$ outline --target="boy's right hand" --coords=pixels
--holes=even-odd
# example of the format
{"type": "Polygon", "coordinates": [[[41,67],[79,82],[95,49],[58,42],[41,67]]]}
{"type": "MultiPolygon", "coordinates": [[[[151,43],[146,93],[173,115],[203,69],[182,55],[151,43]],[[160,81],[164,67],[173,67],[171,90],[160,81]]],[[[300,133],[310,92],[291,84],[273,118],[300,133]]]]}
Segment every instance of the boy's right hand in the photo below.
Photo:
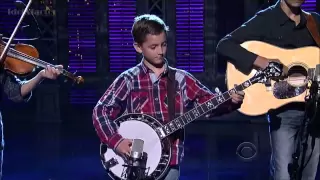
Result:
{"type": "Polygon", "coordinates": [[[125,140],[122,140],[119,144],[116,149],[116,152],[125,157],[129,157],[130,155],[132,143],[132,140],[128,139],[123,139],[125,140]]]}

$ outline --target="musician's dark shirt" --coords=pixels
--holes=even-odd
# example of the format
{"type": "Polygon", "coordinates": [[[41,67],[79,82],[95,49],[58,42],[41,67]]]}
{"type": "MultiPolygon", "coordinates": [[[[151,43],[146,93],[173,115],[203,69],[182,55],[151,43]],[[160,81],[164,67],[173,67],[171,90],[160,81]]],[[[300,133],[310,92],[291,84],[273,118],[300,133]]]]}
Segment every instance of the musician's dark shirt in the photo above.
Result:
{"type": "MultiPolygon", "coordinates": [[[[247,73],[251,71],[255,60],[257,55],[250,52],[240,46],[240,44],[246,41],[251,40],[256,40],[261,41],[275,45],[284,48],[297,48],[305,46],[315,46],[316,44],[313,39],[306,26],[306,20],[305,16],[301,16],[301,22],[296,26],[294,21],[289,18],[280,7],[280,0],[276,4],[266,9],[259,12],[253,17],[245,23],[240,27],[223,38],[219,43],[217,47],[217,52],[222,55],[226,57],[242,72],[247,73]]],[[[320,19],[319,14],[312,12],[311,14],[315,19],[318,24],[318,27],[320,27],[320,19]]]]}
{"type": "MultiPolygon", "coordinates": [[[[3,91],[5,95],[6,95],[8,99],[14,102],[18,102],[27,101],[31,98],[31,93],[28,95],[24,97],[21,94],[21,87],[25,82],[18,79],[17,77],[7,73],[3,72],[1,72],[0,75],[0,85],[1,89],[0,93],[2,94],[1,90],[2,91],[3,91]]],[[[3,144],[3,139],[2,124],[2,120],[1,111],[0,113],[0,143],[1,141],[0,147],[0,151],[3,144]]]]}

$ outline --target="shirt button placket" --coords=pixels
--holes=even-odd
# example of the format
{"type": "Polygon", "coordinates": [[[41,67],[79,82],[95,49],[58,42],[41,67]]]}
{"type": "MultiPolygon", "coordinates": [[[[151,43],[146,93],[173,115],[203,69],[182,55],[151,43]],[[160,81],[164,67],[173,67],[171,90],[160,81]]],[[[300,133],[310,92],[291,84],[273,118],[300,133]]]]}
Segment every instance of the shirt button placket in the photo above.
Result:
{"type": "Polygon", "coordinates": [[[158,83],[154,83],[154,91],[153,89],[154,99],[155,109],[156,111],[157,119],[161,119],[162,118],[161,116],[159,99],[158,95],[159,91],[158,93],[159,89],[158,88],[158,83]]]}

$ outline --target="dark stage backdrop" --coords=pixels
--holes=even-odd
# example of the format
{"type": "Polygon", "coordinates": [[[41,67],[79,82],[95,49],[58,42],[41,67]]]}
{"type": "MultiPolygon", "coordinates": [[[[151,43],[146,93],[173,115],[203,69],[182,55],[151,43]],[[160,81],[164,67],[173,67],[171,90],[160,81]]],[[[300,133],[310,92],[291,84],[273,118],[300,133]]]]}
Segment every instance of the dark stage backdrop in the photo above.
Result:
{"type": "MultiPolygon", "coordinates": [[[[18,41],[33,45],[38,49],[41,59],[54,64],[61,64],[69,66],[68,70],[84,77],[86,84],[70,86],[70,82],[64,83],[60,81],[45,81],[41,87],[34,92],[34,97],[29,103],[16,105],[30,113],[41,115],[58,113],[65,117],[72,106],[78,108],[82,106],[91,109],[117,75],[127,69],[135,65],[141,60],[132,47],[132,38],[130,32],[134,16],[146,13],[156,14],[163,18],[170,27],[168,59],[171,65],[189,71],[211,89],[218,86],[225,91],[225,84],[224,77],[226,61],[222,57],[218,57],[215,51],[216,44],[221,38],[247,20],[257,11],[272,3],[272,1],[262,0],[254,2],[248,0],[236,1],[216,0],[158,0],[154,1],[136,0],[71,0],[67,1],[47,0],[41,0],[34,3],[30,11],[33,15],[28,14],[24,22],[25,28],[20,28],[17,37],[22,38],[32,38],[40,36],[36,41],[18,41]]],[[[13,0],[2,0],[0,8],[0,32],[8,38],[21,14],[22,7],[15,4],[13,0]]],[[[316,11],[316,0],[307,0],[303,8],[310,11],[316,11]]],[[[2,104],[6,104],[5,108],[13,107],[5,100],[2,104]]],[[[27,79],[40,70],[32,74],[27,79]]]]}
{"type": "MultiPolygon", "coordinates": [[[[10,138],[10,134],[17,132],[17,127],[29,130],[26,137],[31,130],[25,125],[35,122],[54,122],[48,126],[60,124],[60,122],[70,124],[64,127],[70,132],[75,131],[88,131],[98,143],[92,124],[91,116],[93,107],[106,89],[119,73],[137,64],[141,59],[133,49],[130,31],[135,16],[146,13],[158,14],[170,26],[168,58],[171,65],[189,71],[211,89],[217,86],[226,91],[225,80],[226,60],[216,55],[215,48],[219,40],[251,17],[258,10],[266,7],[270,1],[264,0],[157,0],[38,0],[31,8],[35,18],[28,15],[23,23],[30,26],[19,30],[17,37],[22,38],[32,38],[40,36],[36,41],[20,41],[34,46],[38,49],[41,59],[54,64],[63,64],[68,70],[84,77],[85,82],[82,86],[68,82],[64,83],[63,79],[56,81],[45,80],[33,93],[33,97],[29,103],[14,104],[4,98],[0,105],[4,118],[5,136],[10,138]],[[41,32],[37,30],[38,25],[41,32]]],[[[213,160],[223,167],[223,161],[220,157],[224,155],[230,159],[238,158],[241,162],[263,159],[263,165],[260,161],[252,162],[258,166],[267,167],[270,152],[267,123],[263,117],[248,117],[235,112],[228,115],[205,121],[199,121],[186,128],[186,136],[194,142],[186,150],[187,155],[199,151],[203,156],[194,155],[195,159],[201,163],[207,163],[210,170],[217,167],[208,161],[213,160]],[[244,146],[243,142],[252,143],[244,146]],[[224,141],[228,141],[228,146],[224,141]],[[198,147],[203,147],[200,151],[198,147]]],[[[0,32],[8,38],[21,13],[12,0],[0,0],[0,32]]],[[[306,0],[305,10],[316,11],[316,0],[306,0]]],[[[57,144],[51,144],[47,148],[60,148],[57,144]]],[[[192,158],[187,158],[186,162],[193,162],[192,158]]],[[[45,148],[40,152],[51,152],[45,148]]],[[[25,79],[32,77],[38,70],[25,79]]],[[[47,135],[55,138],[56,134],[47,135]]],[[[225,168],[230,169],[230,162],[225,168]]],[[[46,123],[35,123],[41,126],[46,123]]],[[[250,179],[261,179],[258,172],[259,178],[250,179]]],[[[247,166],[243,163],[243,167],[247,166]]]]}

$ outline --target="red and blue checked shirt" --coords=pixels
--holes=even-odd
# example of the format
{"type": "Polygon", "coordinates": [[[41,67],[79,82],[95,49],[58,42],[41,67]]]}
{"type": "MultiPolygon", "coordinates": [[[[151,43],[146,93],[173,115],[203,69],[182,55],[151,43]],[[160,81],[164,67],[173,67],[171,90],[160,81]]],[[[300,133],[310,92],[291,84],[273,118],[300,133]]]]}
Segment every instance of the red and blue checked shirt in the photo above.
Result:
{"type": "MultiPolygon", "coordinates": [[[[165,72],[158,77],[141,62],[140,64],[124,72],[119,76],[115,80],[106,91],[96,105],[93,111],[93,124],[102,143],[106,144],[111,148],[115,149],[123,138],[117,132],[117,125],[112,121],[126,113],[140,113],[147,114],[155,118],[161,122],[167,123],[169,118],[167,106],[167,81],[168,69],[173,70],[167,64],[165,72]]],[[[176,69],[175,79],[177,84],[175,102],[176,117],[184,114],[187,110],[195,105],[203,103],[216,95],[203,85],[189,73],[183,70],[176,69]]],[[[176,165],[180,163],[184,155],[184,131],[174,138],[172,142],[172,156],[170,164],[172,165],[176,165]]],[[[224,105],[219,106],[219,112],[229,112],[235,108],[227,103],[228,106],[224,105]]]]}

